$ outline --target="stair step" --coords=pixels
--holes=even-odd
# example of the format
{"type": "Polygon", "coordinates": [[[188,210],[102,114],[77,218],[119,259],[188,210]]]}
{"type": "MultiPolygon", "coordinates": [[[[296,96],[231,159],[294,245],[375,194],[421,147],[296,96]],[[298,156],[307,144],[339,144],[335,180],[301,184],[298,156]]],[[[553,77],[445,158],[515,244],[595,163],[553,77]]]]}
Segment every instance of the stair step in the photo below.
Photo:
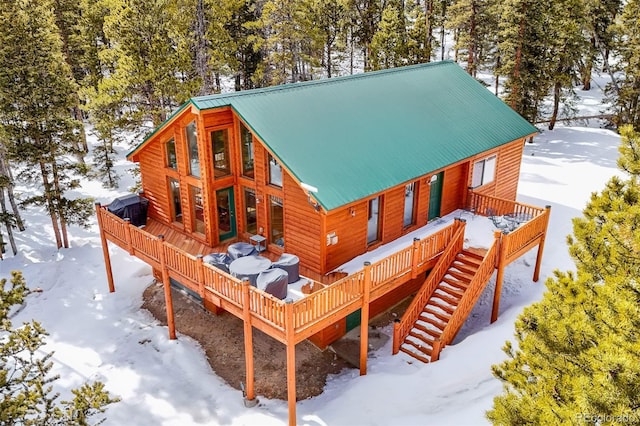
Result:
{"type": "Polygon", "coordinates": [[[445,312],[449,315],[452,315],[455,309],[455,305],[451,306],[444,298],[445,296],[438,294],[434,294],[430,300],[428,305],[434,306],[440,309],[445,312]]]}
{"type": "Polygon", "coordinates": [[[402,345],[399,349],[399,350],[407,354],[412,357],[413,357],[425,363],[429,363],[430,362],[429,358],[426,357],[422,355],[418,354],[411,350],[406,348],[402,345]]]}
{"type": "Polygon", "coordinates": [[[446,276],[441,280],[444,282],[449,285],[458,289],[464,291],[468,288],[468,283],[463,282],[453,278],[454,277],[446,277],[446,276]]]}
{"type": "Polygon", "coordinates": [[[441,332],[446,327],[446,323],[430,317],[426,316],[424,312],[420,314],[419,319],[420,320],[424,322],[432,325],[441,332]]]}
{"type": "Polygon", "coordinates": [[[423,313],[425,313],[430,314],[434,316],[445,323],[447,323],[449,320],[451,316],[445,313],[440,312],[435,309],[431,306],[429,301],[429,304],[423,309],[423,313]]]}
{"type": "Polygon", "coordinates": [[[453,298],[453,299],[458,300],[463,296],[464,292],[456,288],[451,287],[450,285],[446,285],[446,283],[440,283],[440,285],[435,289],[445,292],[453,298]]]}
{"type": "Polygon", "coordinates": [[[436,291],[433,296],[437,297],[447,303],[453,307],[456,307],[460,300],[464,292],[461,292],[444,285],[441,285],[436,288],[437,293],[436,291]]]}
{"type": "Polygon", "coordinates": [[[482,262],[483,259],[477,255],[469,253],[470,252],[460,252],[455,258],[455,259],[463,263],[474,266],[475,268],[479,267],[482,262]]]}
{"type": "Polygon", "coordinates": [[[473,275],[466,274],[450,269],[447,271],[447,275],[448,274],[467,285],[470,283],[473,278],[473,275]]]}
{"type": "Polygon", "coordinates": [[[474,275],[477,271],[478,268],[473,265],[472,265],[458,261],[454,261],[451,266],[451,268],[454,268],[462,272],[470,275],[474,275]]]}
{"type": "MultiPolygon", "coordinates": [[[[408,336],[410,336],[418,340],[419,340],[432,348],[433,347],[434,339],[432,339],[430,335],[425,335],[418,333],[414,331],[410,331],[408,336]]],[[[409,342],[409,339],[405,341],[409,342]]]]}
{"type": "Polygon", "coordinates": [[[481,261],[484,259],[484,255],[478,254],[480,253],[475,253],[474,251],[468,250],[463,249],[461,252],[462,254],[471,258],[474,258],[481,261]]]}
{"type": "Polygon", "coordinates": [[[435,338],[439,338],[441,335],[441,331],[434,330],[424,326],[416,322],[414,325],[414,328],[422,332],[431,336],[435,339],[435,338]]]}
{"type": "Polygon", "coordinates": [[[409,345],[414,348],[416,349],[425,355],[430,356],[432,352],[432,348],[431,346],[423,345],[419,342],[415,342],[415,341],[409,339],[405,339],[404,344],[405,345],[409,345]]]}

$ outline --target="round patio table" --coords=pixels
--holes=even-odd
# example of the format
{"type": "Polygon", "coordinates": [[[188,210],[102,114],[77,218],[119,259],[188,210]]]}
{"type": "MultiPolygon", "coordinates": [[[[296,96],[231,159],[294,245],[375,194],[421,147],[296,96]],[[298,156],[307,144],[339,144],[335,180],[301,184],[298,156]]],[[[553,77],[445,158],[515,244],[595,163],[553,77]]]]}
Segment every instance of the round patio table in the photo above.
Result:
{"type": "Polygon", "coordinates": [[[230,273],[235,277],[242,280],[242,279],[247,278],[251,285],[255,286],[258,275],[262,272],[269,269],[273,263],[268,259],[261,256],[244,256],[232,261],[229,267],[230,273]]]}

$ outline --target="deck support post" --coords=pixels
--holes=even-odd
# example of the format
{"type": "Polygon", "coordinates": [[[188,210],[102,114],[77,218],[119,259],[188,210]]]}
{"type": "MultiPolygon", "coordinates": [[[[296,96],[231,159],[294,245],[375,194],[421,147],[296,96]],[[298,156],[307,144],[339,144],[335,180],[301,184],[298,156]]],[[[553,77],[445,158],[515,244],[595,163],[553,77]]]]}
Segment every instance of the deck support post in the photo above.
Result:
{"type": "Polygon", "coordinates": [[[360,350],[360,375],[366,375],[367,371],[368,340],[369,307],[370,301],[371,273],[371,263],[367,260],[364,264],[364,272],[363,295],[361,314],[360,350]]]}
{"type": "Polygon", "coordinates": [[[491,318],[491,324],[497,320],[498,316],[499,307],[501,294],[501,290],[504,274],[506,252],[504,248],[504,240],[507,236],[506,232],[502,234],[499,230],[494,233],[498,247],[498,264],[496,265],[498,270],[496,280],[491,318]]]}
{"type": "Polygon", "coordinates": [[[420,239],[418,238],[414,238],[413,240],[412,255],[412,266],[411,277],[412,279],[416,279],[418,275],[418,269],[419,249],[419,245],[420,239]]]}
{"type": "Polygon", "coordinates": [[[296,426],[297,423],[296,418],[296,377],[295,354],[295,337],[293,303],[292,299],[287,298],[284,305],[285,311],[285,323],[286,345],[287,371],[287,392],[288,400],[289,422],[289,426],[296,426]]]}
{"type": "Polygon", "coordinates": [[[167,314],[167,323],[169,330],[169,337],[172,341],[176,339],[176,335],[174,313],[172,298],[170,278],[168,266],[167,267],[164,251],[164,235],[158,235],[158,243],[160,247],[159,251],[160,255],[161,270],[164,290],[165,302],[167,314]]]}
{"type": "Polygon", "coordinates": [[[542,236],[538,245],[538,248],[535,268],[533,278],[533,282],[538,282],[541,264],[542,257],[547,233],[548,229],[548,222],[549,224],[551,206],[546,204],[545,209],[545,213],[546,217],[545,222],[544,232],[542,236]]]}
{"type": "Polygon", "coordinates": [[[242,281],[243,305],[244,341],[245,347],[246,381],[246,388],[244,391],[244,402],[245,406],[250,407],[255,406],[257,402],[255,397],[254,374],[254,359],[252,327],[250,309],[250,291],[249,289],[250,283],[247,278],[242,281]]]}
{"type": "Polygon", "coordinates": [[[111,293],[115,292],[115,289],[111,264],[109,252],[108,247],[108,242],[104,233],[102,221],[102,217],[101,204],[96,201],[95,205],[102,247],[109,289],[111,293]]]}

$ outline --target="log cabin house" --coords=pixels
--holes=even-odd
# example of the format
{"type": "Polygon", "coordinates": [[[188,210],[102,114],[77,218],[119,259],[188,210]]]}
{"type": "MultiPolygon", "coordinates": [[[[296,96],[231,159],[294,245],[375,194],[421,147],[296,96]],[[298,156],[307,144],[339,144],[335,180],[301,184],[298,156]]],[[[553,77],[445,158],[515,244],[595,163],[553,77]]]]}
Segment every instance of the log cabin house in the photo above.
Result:
{"type": "MultiPolygon", "coordinates": [[[[357,325],[366,330],[368,319],[412,294],[416,295],[404,318],[395,324],[393,352],[404,351],[425,362],[437,360],[440,350],[452,341],[495,269],[498,273],[492,320],[497,317],[502,270],[510,262],[537,244],[538,256],[534,277],[536,281],[550,210],[515,202],[524,142],[538,131],[453,62],[445,61],[335,78],[190,99],[126,157],[139,164],[144,198],[148,201],[147,226],[138,228],[96,205],[110,288],[114,290],[107,240],[113,242],[153,266],[155,276],[165,284],[170,335],[174,338],[170,284],[176,282],[190,290],[211,312],[227,311],[245,320],[247,401],[254,401],[251,331],[254,326],[282,342],[287,347],[290,423],[295,425],[295,344],[308,338],[322,349],[357,325]],[[299,257],[301,275],[322,289],[298,300],[280,300],[202,261],[202,255],[219,251],[235,241],[257,242],[266,249],[259,254],[274,259],[287,252],[299,257]],[[527,218],[512,232],[496,231],[493,246],[474,252],[463,248],[465,222],[460,220],[376,263],[366,262],[360,272],[343,277],[333,272],[342,265],[458,210],[488,216],[514,215],[527,218]]],[[[361,333],[361,374],[366,372],[367,333],[361,333]]]]}

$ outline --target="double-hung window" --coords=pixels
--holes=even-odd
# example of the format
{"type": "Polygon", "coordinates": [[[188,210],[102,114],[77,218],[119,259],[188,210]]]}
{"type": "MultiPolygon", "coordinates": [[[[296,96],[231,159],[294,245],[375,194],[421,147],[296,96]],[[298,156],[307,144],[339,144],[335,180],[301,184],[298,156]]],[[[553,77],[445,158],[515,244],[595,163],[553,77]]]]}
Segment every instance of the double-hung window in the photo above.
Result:
{"type": "Polygon", "coordinates": [[[472,187],[475,188],[493,182],[495,178],[496,166],[496,154],[486,158],[478,161],[474,163],[473,167],[472,176],[472,187]]]}

